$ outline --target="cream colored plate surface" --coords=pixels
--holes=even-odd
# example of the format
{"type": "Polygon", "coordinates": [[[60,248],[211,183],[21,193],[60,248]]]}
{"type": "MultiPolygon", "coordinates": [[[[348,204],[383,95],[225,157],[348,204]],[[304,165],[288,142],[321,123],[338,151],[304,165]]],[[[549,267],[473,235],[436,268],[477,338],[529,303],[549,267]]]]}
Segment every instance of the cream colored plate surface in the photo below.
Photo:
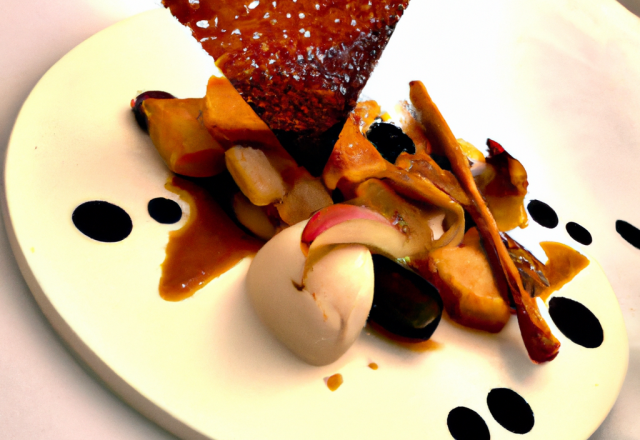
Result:
{"type": "MultiPolygon", "coordinates": [[[[22,271],[41,308],[59,333],[107,384],[140,411],[178,435],[189,438],[242,439],[328,439],[451,438],[446,423],[448,413],[457,406],[467,406],[483,416],[494,439],[514,437],[491,417],[486,401],[490,389],[505,387],[517,391],[533,408],[536,426],[524,438],[585,439],[599,426],[615,401],[627,368],[628,344],[618,302],[596,261],[558,294],[580,301],[598,316],[606,334],[602,347],[588,350],[569,341],[548,321],[563,345],[558,359],[546,365],[533,365],[526,354],[514,319],[497,337],[470,331],[443,322],[433,337],[441,348],[422,353],[412,352],[365,333],[342,359],[327,367],[312,367],[299,361],[269,335],[256,319],[243,288],[248,259],[186,301],[176,303],[164,302],[157,289],[168,231],[180,227],[157,224],[147,213],[147,202],[156,197],[177,198],[163,188],[168,173],[147,137],[137,127],[127,104],[140,90],[165,90],[181,97],[202,96],[213,64],[189,36],[164,10],[145,13],[101,32],[70,52],[43,77],[23,106],[10,142],[6,165],[7,224],[12,245],[22,271]],[[133,232],[124,241],[110,244],[93,241],[80,233],[70,219],[75,206],[89,200],[106,200],[123,208],[133,219],[133,232]],[[340,372],[346,381],[337,392],[329,392],[323,378],[340,372]],[[372,361],[381,366],[376,372],[366,366],[372,361]]],[[[555,169],[534,153],[505,142],[527,131],[507,122],[493,121],[469,111],[495,92],[487,111],[506,103],[509,91],[500,67],[508,47],[497,43],[490,52],[483,48],[513,31],[512,24],[474,39],[474,18],[445,46],[425,46],[423,57],[416,57],[416,37],[427,38],[418,18],[449,11],[416,2],[409,10],[365,93],[388,105],[406,97],[408,78],[436,85],[433,94],[457,135],[479,144],[487,137],[495,138],[522,160],[533,178],[532,196],[549,190],[550,180],[535,178],[555,169]],[[479,62],[470,83],[453,84],[459,71],[479,62]],[[493,52],[494,60],[476,59],[493,52]]],[[[543,239],[567,240],[566,236],[533,225],[517,237],[530,244],[543,239]]]]}

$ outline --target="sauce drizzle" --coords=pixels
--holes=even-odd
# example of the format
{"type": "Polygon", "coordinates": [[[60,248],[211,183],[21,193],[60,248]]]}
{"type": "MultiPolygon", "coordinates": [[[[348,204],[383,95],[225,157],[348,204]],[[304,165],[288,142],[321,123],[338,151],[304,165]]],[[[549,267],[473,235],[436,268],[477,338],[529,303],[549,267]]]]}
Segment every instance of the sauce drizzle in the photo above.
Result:
{"type": "Polygon", "coordinates": [[[162,275],[160,280],[159,291],[162,298],[168,301],[178,301],[188,298],[210,281],[233,267],[243,258],[255,254],[262,245],[261,241],[246,234],[233,222],[207,192],[198,185],[173,175],[164,187],[180,196],[190,207],[190,217],[181,229],[170,232],[165,259],[162,265],[162,275]]]}

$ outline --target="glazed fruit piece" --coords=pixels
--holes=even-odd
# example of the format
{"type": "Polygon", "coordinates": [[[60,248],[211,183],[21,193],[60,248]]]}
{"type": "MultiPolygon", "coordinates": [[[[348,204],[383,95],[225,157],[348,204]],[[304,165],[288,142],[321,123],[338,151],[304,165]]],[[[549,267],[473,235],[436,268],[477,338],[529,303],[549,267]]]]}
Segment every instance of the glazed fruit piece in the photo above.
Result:
{"type": "Polygon", "coordinates": [[[376,212],[361,206],[339,204],[330,206],[318,212],[311,217],[301,235],[301,245],[303,250],[307,255],[303,277],[303,285],[307,270],[312,268],[316,258],[321,258],[323,254],[323,248],[328,249],[335,244],[361,244],[366,246],[374,252],[385,255],[393,259],[400,259],[410,254],[408,238],[404,233],[383,216],[376,212]]]}
{"type": "Polygon", "coordinates": [[[296,1],[202,0],[195,2],[187,0],[164,0],[163,4],[184,24],[189,26],[195,37],[215,60],[217,65],[245,99],[272,129],[313,134],[320,134],[342,120],[355,105],[359,94],[364,86],[406,7],[409,0],[378,0],[367,2],[359,0],[300,0],[296,1]]]}
{"type": "Polygon", "coordinates": [[[244,195],[256,206],[265,206],[270,204],[279,202],[285,196],[285,184],[279,172],[273,167],[268,158],[262,150],[243,146],[237,145],[227,150],[225,155],[227,168],[244,195]]]}
{"type": "Polygon", "coordinates": [[[147,133],[148,133],[148,120],[146,116],[142,110],[142,105],[145,100],[150,98],[155,99],[175,99],[176,97],[171,94],[167,92],[161,91],[148,91],[142,93],[135,98],[131,102],[131,107],[134,114],[136,120],[141,129],[147,133]]]}
{"type": "MultiPolygon", "coordinates": [[[[323,173],[323,179],[327,187],[332,190],[338,187],[346,200],[357,199],[349,203],[362,205],[382,214],[389,220],[403,225],[409,236],[415,236],[409,240],[415,245],[413,257],[436,247],[459,244],[464,234],[464,212],[460,204],[453,200],[451,196],[435,185],[433,181],[411,171],[412,164],[405,164],[405,158],[411,157],[410,161],[417,160],[412,156],[404,153],[399,156],[395,165],[384,159],[378,151],[362,132],[367,126],[368,121],[377,116],[369,107],[364,116],[359,103],[355,111],[351,113],[336,144],[323,173]],[[431,235],[432,230],[428,226],[435,217],[439,217],[444,232],[437,237],[431,235]],[[379,182],[380,185],[367,186],[370,180],[379,182]],[[407,166],[398,166],[399,162],[407,166]]],[[[428,160],[428,155],[423,153],[424,160],[428,160]]],[[[464,196],[463,190],[457,190],[464,196]]]]}
{"type": "Polygon", "coordinates": [[[134,105],[134,112],[139,122],[138,114],[142,118],[148,129],[152,142],[170,170],[178,174],[191,177],[209,177],[217,174],[225,169],[224,150],[220,144],[212,137],[202,123],[203,99],[157,99],[149,98],[143,100],[137,99],[141,102],[137,113],[134,105]]]}
{"type": "Polygon", "coordinates": [[[313,212],[332,204],[330,195],[318,179],[310,175],[308,171],[298,165],[269,128],[240,96],[227,79],[213,76],[209,81],[205,98],[203,120],[205,126],[214,139],[218,141],[226,151],[225,156],[226,165],[244,195],[256,206],[274,205],[284,222],[291,225],[310,217],[313,212]]]}
{"type": "Polygon", "coordinates": [[[414,341],[423,341],[429,339],[439,324],[443,309],[443,303],[437,289],[422,277],[408,269],[380,255],[373,255],[374,273],[375,280],[373,304],[369,316],[369,321],[373,322],[394,335],[414,341]]]}
{"type": "Polygon", "coordinates": [[[232,202],[232,208],[238,221],[258,237],[264,240],[268,240],[274,236],[277,230],[264,208],[252,204],[240,191],[234,195],[232,202]]]}

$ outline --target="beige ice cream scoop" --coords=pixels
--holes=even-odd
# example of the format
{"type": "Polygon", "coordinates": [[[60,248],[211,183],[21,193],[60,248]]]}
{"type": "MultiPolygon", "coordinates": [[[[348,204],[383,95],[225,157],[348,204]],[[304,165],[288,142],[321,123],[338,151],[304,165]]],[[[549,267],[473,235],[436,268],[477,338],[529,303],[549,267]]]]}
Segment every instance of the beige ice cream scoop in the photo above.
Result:
{"type": "Polygon", "coordinates": [[[248,293],[255,310],[262,321],[280,341],[303,360],[313,365],[327,365],[341,357],[355,341],[365,325],[373,301],[374,279],[373,264],[369,250],[363,245],[339,245],[328,247],[327,252],[314,263],[304,282],[301,286],[305,259],[300,246],[301,234],[306,222],[301,222],[277,234],[259,251],[252,263],[247,276],[248,293]]]}

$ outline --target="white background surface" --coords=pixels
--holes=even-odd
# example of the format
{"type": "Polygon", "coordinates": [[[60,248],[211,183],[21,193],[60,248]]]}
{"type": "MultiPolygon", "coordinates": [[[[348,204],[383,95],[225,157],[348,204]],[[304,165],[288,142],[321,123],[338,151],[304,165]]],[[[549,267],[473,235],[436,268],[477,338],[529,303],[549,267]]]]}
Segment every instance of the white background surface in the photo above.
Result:
{"type": "MultiPolygon", "coordinates": [[[[19,440],[32,439],[169,439],[174,438],[136,413],[101,385],[92,374],[81,366],[59,340],[39,310],[19,272],[8,245],[3,227],[0,233],[0,354],[0,437],[19,440]]],[[[43,1],[21,2],[1,0],[0,37],[0,98],[0,150],[3,156],[13,123],[23,101],[42,75],[64,54],[91,35],[126,17],[159,6],[159,0],[66,0],[62,2],[43,1]]],[[[640,307],[639,275],[622,273],[602,262],[619,297],[628,328],[633,329],[629,335],[631,351],[628,377],[620,398],[608,419],[592,438],[624,440],[639,438],[640,426],[636,413],[640,400],[640,349],[638,338],[637,314],[640,307]]],[[[640,0],[624,0],[628,8],[639,14],[640,0]]],[[[588,1],[590,10],[600,3],[610,8],[612,1],[588,1]]],[[[635,250],[628,255],[640,265],[640,251],[635,250]]],[[[628,218],[632,222],[640,225],[640,218],[628,218]]],[[[623,17],[622,11],[610,17],[623,17]]],[[[83,105],[78,101],[69,105],[83,105]]]]}

